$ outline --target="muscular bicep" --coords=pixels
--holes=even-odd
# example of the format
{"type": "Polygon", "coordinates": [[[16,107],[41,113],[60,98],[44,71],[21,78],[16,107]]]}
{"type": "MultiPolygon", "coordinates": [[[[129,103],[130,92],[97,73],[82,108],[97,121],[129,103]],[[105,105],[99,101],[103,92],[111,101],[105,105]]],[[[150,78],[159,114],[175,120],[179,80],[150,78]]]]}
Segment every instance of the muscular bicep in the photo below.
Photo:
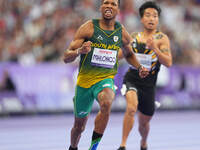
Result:
{"type": "Polygon", "coordinates": [[[119,61],[121,59],[123,59],[124,55],[123,54],[123,50],[121,48],[118,53],[118,57],[119,61]]]}
{"type": "Polygon", "coordinates": [[[74,39],[70,44],[68,48],[70,50],[74,50],[81,47],[83,43],[85,40],[86,39],[81,38],[79,39],[74,39]]]}
{"type": "Polygon", "coordinates": [[[171,51],[170,44],[169,40],[167,36],[165,36],[162,41],[160,45],[160,48],[159,48],[161,52],[169,56],[171,56],[171,51]]]}
{"type": "Polygon", "coordinates": [[[132,38],[131,37],[124,27],[122,29],[122,35],[123,49],[123,55],[126,57],[128,57],[133,54],[132,47],[131,46],[132,38]]]}
{"type": "Polygon", "coordinates": [[[92,36],[93,32],[93,25],[91,21],[89,21],[87,22],[80,27],[77,31],[73,40],[70,44],[68,48],[68,49],[73,50],[74,50],[81,47],[83,43],[84,43],[86,39],[88,39],[92,36]]]}

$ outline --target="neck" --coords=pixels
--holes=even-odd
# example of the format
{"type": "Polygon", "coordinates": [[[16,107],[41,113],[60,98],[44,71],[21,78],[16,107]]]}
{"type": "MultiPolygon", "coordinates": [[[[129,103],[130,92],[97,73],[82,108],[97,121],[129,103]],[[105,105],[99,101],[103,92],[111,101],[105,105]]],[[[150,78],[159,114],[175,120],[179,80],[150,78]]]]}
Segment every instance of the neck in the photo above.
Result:
{"type": "Polygon", "coordinates": [[[104,19],[100,19],[99,24],[102,29],[107,30],[114,30],[115,20],[114,19],[108,20],[104,19]]]}
{"type": "Polygon", "coordinates": [[[157,30],[155,29],[151,30],[147,29],[144,29],[144,34],[146,37],[151,36],[155,34],[157,30]]]}

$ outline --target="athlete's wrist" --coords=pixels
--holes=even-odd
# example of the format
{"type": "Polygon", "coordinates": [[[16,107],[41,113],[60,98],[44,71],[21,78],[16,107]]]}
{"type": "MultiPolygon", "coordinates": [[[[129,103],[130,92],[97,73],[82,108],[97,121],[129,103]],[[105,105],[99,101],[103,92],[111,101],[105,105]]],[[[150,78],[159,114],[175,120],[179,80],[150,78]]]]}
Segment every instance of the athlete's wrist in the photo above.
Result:
{"type": "Polygon", "coordinates": [[[139,73],[142,68],[142,65],[140,65],[137,69],[139,73]]]}
{"type": "Polygon", "coordinates": [[[81,54],[80,51],[81,48],[78,48],[76,51],[77,56],[79,56],[81,54]]]}

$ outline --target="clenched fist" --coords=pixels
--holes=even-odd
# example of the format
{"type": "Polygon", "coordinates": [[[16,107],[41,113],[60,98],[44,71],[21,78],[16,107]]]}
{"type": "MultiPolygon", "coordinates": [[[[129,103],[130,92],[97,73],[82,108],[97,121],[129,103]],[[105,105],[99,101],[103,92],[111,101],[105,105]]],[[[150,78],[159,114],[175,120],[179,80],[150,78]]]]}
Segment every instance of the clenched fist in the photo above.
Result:
{"type": "Polygon", "coordinates": [[[86,54],[90,52],[91,50],[91,46],[92,42],[90,41],[86,41],[88,42],[84,42],[82,46],[79,50],[79,54],[86,54]]]}
{"type": "Polygon", "coordinates": [[[153,37],[152,37],[148,39],[146,43],[147,50],[148,49],[152,49],[153,50],[157,48],[157,46],[155,41],[153,37]]]}
{"type": "Polygon", "coordinates": [[[149,73],[149,70],[146,68],[142,66],[140,66],[138,70],[139,71],[139,75],[141,78],[145,78],[149,73]]]}

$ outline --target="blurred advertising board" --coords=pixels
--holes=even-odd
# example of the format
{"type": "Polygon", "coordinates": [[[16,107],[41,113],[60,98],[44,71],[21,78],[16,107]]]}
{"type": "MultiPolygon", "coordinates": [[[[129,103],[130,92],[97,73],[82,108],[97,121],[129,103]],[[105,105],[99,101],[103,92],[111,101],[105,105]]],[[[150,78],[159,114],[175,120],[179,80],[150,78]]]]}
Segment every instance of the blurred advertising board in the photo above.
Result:
{"type": "MultiPolygon", "coordinates": [[[[22,66],[18,64],[14,64],[0,63],[0,82],[1,84],[4,77],[4,73],[7,72],[9,76],[12,80],[16,88],[16,91],[0,91],[0,112],[19,111],[25,112],[26,111],[73,111],[73,101],[74,91],[76,83],[76,79],[78,72],[78,67],[75,65],[56,63],[58,64],[53,63],[51,64],[47,63],[30,66],[22,66]]],[[[200,106],[200,68],[191,67],[183,66],[174,66],[164,72],[162,70],[159,75],[160,79],[159,78],[156,99],[162,103],[161,108],[173,109],[180,108],[194,108],[200,106]]],[[[121,65],[115,78],[115,83],[118,88],[117,91],[116,100],[114,101],[112,109],[115,110],[124,110],[125,106],[125,101],[123,96],[121,96],[120,91],[121,86],[124,75],[127,69],[127,65],[121,65]]],[[[95,110],[98,106],[95,101],[94,108],[95,110]]]]}
{"type": "MultiPolygon", "coordinates": [[[[32,66],[23,66],[16,64],[6,64],[0,65],[0,81],[2,78],[4,71],[7,71],[12,80],[16,87],[16,92],[15,101],[6,97],[6,95],[0,96],[2,106],[2,110],[8,110],[6,109],[12,110],[16,107],[21,107],[21,111],[43,111],[47,110],[49,111],[58,110],[56,111],[67,109],[72,109],[73,107],[72,98],[73,100],[77,71],[78,73],[77,67],[70,66],[61,64],[51,64],[40,64],[32,66]],[[15,106],[8,106],[11,108],[5,108],[4,102],[7,106],[8,100],[10,104],[15,106]]],[[[0,95],[3,93],[1,91],[0,95]]]]}

